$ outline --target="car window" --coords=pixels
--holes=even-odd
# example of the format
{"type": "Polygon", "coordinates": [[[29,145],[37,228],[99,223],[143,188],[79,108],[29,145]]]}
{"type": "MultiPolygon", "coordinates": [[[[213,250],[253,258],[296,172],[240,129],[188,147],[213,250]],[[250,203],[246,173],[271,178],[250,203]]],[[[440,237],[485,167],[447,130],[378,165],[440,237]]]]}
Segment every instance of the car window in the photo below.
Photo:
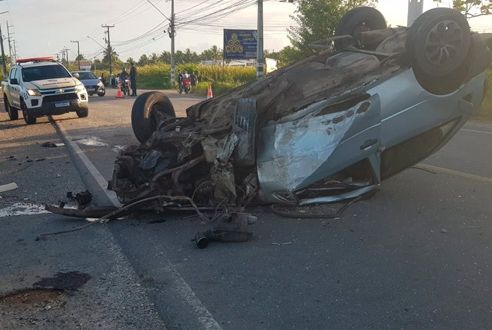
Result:
{"type": "Polygon", "coordinates": [[[66,78],[71,77],[70,73],[63,67],[59,65],[48,65],[44,66],[40,66],[25,68],[23,68],[22,73],[23,82],[27,82],[39,80],[61,78],[66,78]]]}
{"type": "Polygon", "coordinates": [[[10,72],[10,77],[9,75],[10,79],[11,79],[15,78],[16,70],[16,68],[12,68],[10,72]]]}
{"type": "Polygon", "coordinates": [[[19,84],[21,81],[21,69],[17,69],[15,73],[15,77],[17,80],[19,84]]]}
{"type": "Polygon", "coordinates": [[[76,72],[79,74],[79,78],[80,80],[97,79],[97,78],[92,72],[88,71],[84,71],[82,72],[76,72]]]}

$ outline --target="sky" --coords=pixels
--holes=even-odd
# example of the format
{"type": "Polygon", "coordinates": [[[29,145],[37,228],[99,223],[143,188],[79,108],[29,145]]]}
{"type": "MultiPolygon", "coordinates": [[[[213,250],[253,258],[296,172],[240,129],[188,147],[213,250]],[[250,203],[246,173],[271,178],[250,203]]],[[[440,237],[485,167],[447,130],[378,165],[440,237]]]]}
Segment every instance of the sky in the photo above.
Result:
{"type": "MultiPolygon", "coordinates": [[[[8,22],[16,46],[18,57],[44,56],[59,53],[64,47],[69,48],[69,58],[73,60],[77,54],[77,44],[70,42],[77,39],[80,43],[80,51],[87,58],[101,57],[101,49],[105,44],[102,24],[115,25],[111,30],[111,42],[120,57],[125,60],[130,57],[138,59],[142,53],[151,54],[170,50],[170,39],[165,31],[169,23],[163,15],[170,17],[171,5],[169,0],[151,0],[161,13],[146,0],[85,0],[81,1],[67,0],[0,0],[0,12],[9,11],[0,17],[3,35],[7,35],[6,27],[8,22]]],[[[177,25],[176,50],[190,49],[198,52],[216,45],[222,48],[222,28],[256,29],[256,7],[253,0],[175,0],[175,7],[177,25]],[[228,6],[230,14],[224,17],[202,17],[228,6]],[[241,4],[252,4],[248,7],[241,9],[241,4]],[[193,22],[185,23],[199,18],[203,19],[193,22]]],[[[294,24],[291,16],[297,7],[293,4],[272,0],[264,0],[265,49],[278,50],[289,45],[286,28],[294,24]]],[[[379,0],[377,7],[383,14],[390,26],[406,25],[407,11],[407,0],[379,0]]],[[[473,29],[479,32],[492,32],[492,16],[472,19],[470,23],[473,29]]],[[[437,5],[431,0],[425,0],[425,9],[429,9],[437,5]]],[[[444,0],[441,6],[449,6],[450,0],[444,0]]]]}

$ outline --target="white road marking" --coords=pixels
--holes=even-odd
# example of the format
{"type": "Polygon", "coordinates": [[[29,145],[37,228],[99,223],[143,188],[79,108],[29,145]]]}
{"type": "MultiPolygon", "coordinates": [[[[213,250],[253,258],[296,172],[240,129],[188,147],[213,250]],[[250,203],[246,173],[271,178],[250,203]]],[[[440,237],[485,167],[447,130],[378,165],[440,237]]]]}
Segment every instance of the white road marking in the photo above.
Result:
{"type": "Polygon", "coordinates": [[[492,178],[490,177],[486,177],[468,173],[456,170],[436,166],[427,164],[419,164],[414,166],[416,168],[421,169],[427,171],[446,174],[460,177],[476,181],[492,184],[492,178]]]}
{"type": "Polygon", "coordinates": [[[462,131],[474,133],[483,134],[487,134],[492,135],[492,131],[488,131],[480,130],[470,129],[464,128],[460,130],[462,131]]]}
{"type": "MultiPolygon", "coordinates": [[[[181,299],[188,305],[198,321],[202,325],[203,329],[210,330],[221,330],[222,328],[219,323],[215,320],[213,316],[203,304],[167,257],[166,259],[166,268],[174,286],[179,294],[181,299]]],[[[89,173],[98,184],[103,192],[107,195],[108,199],[112,201],[113,205],[120,206],[120,205],[114,193],[107,190],[106,187],[106,181],[102,175],[79,147],[68,134],[60,122],[55,122],[50,116],[50,120],[67,145],[69,151],[75,154],[71,157],[77,158],[81,161],[89,173]]]]}
{"type": "Polygon", "coordinates": [[[94,180],[98,184],[99,188],[106,196],[114,206],[121,206],[114,192],[107,190],[107,181],[88,158],[78,145],[75,143],[65,130],[60,122],[55,122],[50,116],[50,121],[57,131],[61,137],[68,149],[73,160],[76,164],[80,163],[84,166],[86,171],[94,180]]]}

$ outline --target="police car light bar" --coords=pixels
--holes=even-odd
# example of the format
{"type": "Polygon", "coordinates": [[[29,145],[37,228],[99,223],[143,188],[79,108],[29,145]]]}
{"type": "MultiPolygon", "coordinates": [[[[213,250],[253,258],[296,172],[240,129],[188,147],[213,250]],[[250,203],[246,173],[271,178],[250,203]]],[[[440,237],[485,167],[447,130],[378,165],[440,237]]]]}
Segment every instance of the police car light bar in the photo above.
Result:
{"type": "Polygon", "coordinates": [[[35,63],[40,62],[55,62],[55,61],[54,57],[50,56],[45,56],[47,57],[39,57],[27,58],[17,59],[16,62],[18,64],[31,62],[35,63]]]}

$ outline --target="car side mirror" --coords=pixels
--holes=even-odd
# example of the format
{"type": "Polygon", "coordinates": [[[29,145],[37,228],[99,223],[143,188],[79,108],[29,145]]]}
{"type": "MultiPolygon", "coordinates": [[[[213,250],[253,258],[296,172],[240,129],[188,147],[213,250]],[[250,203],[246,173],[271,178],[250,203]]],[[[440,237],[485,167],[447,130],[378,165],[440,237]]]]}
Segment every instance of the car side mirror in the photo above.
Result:
{"type": "Polygon", "coordinates": [[[10,80],[10,84],[14,85],[18,85],[19,83],[17,79],[15,78],[11,78],[10,80]]]}
{"type": "Polygon", "coordinates": [[[80,78],[80,74],[78,73],[74,73],[73,76],[78,79],[80,78]]]}

